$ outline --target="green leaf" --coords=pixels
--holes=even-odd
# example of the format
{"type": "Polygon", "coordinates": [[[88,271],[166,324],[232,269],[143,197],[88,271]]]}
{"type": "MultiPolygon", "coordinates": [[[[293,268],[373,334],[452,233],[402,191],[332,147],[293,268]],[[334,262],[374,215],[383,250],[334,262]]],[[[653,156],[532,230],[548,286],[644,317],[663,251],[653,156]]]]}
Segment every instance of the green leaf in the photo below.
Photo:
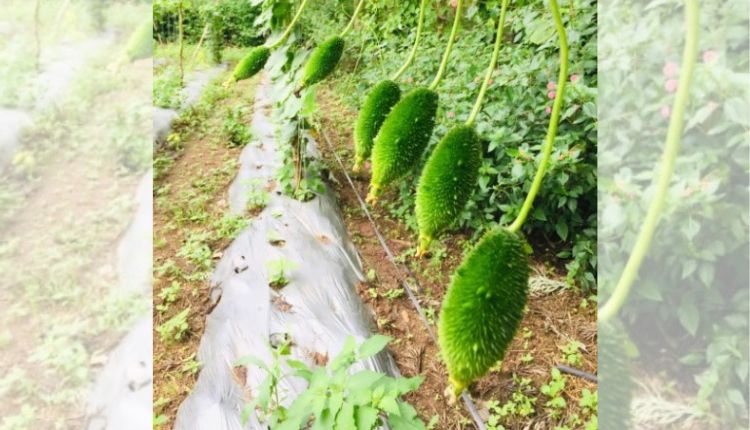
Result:
{"type": "Polygon", "coordinates": [[[681,324],[690,334],[694,336],[697,332],[700,320],[699,312],[696,306],[691,302],[687,301],[683,301],[679,308],[678,313],[678,317],[681,324]]]}
{"type": "Polygon", "coordinates": [[[378,406],[380,409],[389,414],[393,414],[398,415],[400,412],[394,395],[391,393],[383,398],[382,398],[378,406]]]}
{"type": "Polygon", "coordinates": [[[345,429],[353,429],[357,428],[354,418],[354,405],[349,402],[344,402],[337,416],[336,421],[336,429],[344,430],[345,429]]]}
{"type": "Polygon", "coordinates": [[[555,228],[557,233],[559,237],[563,240],[567,240],[568,234],[568,227],[564,220],[560,220],[556,223],[555,228]]]}
{"type": "Polygon", "coordinates": [[[295,370],[294,375],[303,378],[309,382],[312,376],[312,372],[307,365],[303,362],[297,360],[289,359],[286,362],[289,367],[295,370]]]}
{"type": "Polygon", "coordinates": [[[356,419],[356,429],[364,430],[368,430],[372,429],[375,425],[378,419],[378,412],[375,408],[365,405],[358,408],[355,415],[356,419]]]}
{"type": "Polygon", "coordinates": [[[374,335],[367,340],[360,346],[358,356],[360,360],[368,358],[375,355],[382,350],[391,341],[391,337],[380,335],[374,335]]]}

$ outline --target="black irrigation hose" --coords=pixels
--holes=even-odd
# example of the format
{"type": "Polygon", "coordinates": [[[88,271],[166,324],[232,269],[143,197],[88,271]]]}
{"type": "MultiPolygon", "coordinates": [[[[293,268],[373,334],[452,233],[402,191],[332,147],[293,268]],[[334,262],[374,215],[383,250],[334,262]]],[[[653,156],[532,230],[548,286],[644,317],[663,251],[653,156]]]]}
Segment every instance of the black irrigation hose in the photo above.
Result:
{"type": "Polygon", "coordinates": [[[558,365],[554,366],[561,372],[575,376],[589,381],[594,383],[598,383],[598,379],[597,376],[591,373],[581,370],[564,365],[558,365]]]}
{"type": "MultiPolygon", "coordinates": [[[[343,162],[334,149],[325,130],[321,127],[319,131],[323,137],[330,151],[334,156],[340,168],[356,197],[362,209],[369,221],[381,246],[386,253],[389,261],[394,268],[401,284],[406,292],[412,304],[417,311],[430,336],[435,344],[437,344],[437,337],[425,315],[421,306],[409,283],[402,273],[401,269],[374,220],[365,202],[359,193],[343,162]]],[[[467,409],[479,430],[486,430],[486,427],[478,412],[477,408],[468,392],[464,390],[461,397],[467,409]]],[[[421,289],[419,282],[414,274],[408,266],[403,267],[408,277],[415,283],[417,288],[421,289]]]]}

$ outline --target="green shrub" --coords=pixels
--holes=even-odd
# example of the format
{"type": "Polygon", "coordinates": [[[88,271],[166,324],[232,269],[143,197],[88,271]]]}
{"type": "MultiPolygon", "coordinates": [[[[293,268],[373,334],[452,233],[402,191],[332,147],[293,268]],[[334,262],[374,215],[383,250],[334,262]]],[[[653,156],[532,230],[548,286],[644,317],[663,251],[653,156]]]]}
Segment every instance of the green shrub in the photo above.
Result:
{"type": "Polygon", "coordinates": [[[300,88],[305,88],[315,84],[321,81],[331,74],[335,69],[343,53],[345,43],[344,39],[339,36],[335,36],[330,38],[315,48],[311,54],[305,66],[300,84],[300,88]]]}
{"type": "Polygon", "coordinates": [[[452,224],[463,209],[477,183],[477,179],[482,157],[480,140],[473,127],[462,125],[450,130],[440,142],[430,156],[422,172],[417,189],[415,210],[419,228],[420,246],[420,253],[424,252],[435,237],[452,224]]]}
{"type": "Polygon", "coordinates": [[[455,393],[458,394],[472,382],[482,376],[503,357],[522,320],[528,294],[529,265],[524,241],[519,235],[499,226],[486,234],[466,257],[455,273],[444,299],[439,322],[439,344],[455,393]]]}
{"type": "Polygon", "coordinates": [[[416,164],[427,146],[433,130],[438,103],[438,93],[425,88],[417,88],[406,95],[395,105],[384,121],[380,130],[374,141],[372,152],[372,173],[370,195],[371,200],[377,199],[383,187],[407,174],[416,164]]]}
{"type": "Polygon", "coordinates": [[[356,152],[354,170],[358,171],[364,162],[370,157],[372,149],[373,141],[386,117],[396,103],[399,101],[401,93],[399,86],[394,82],[390,80],[384,80],[372,88],[361,108],[355,125],[354,134],[355,148],[356,152]]]}
{"type": "Polygon", "coordinates": [[[238,81],[250,78],[259,72],[265,65],[270,55],[270,49],[265,46],[260,46],[252,49],[237,65],[233,73],[233,77],[235,81],[238,81]]]}

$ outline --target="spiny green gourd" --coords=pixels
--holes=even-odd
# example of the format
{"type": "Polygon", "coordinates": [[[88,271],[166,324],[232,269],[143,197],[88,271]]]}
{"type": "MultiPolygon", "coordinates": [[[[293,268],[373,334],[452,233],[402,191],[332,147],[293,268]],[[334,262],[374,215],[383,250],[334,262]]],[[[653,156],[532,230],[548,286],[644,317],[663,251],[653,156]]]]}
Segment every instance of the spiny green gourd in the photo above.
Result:
{"type": "Polygon", "coordinates": [[[135,30],[129,39],[126,48],[125,55],[127,60],[131,62],[140,59],[149,57],[152,55],[153,43],[153,27],[151,19],[147,19],[135,30]]]}
{"type": "Polygon", "coordinates": [[[484,80],[471,113],[465,124],[451,129],[443,138],[429,157],[421,174],[416,193],[416,211],[419,233],[419,245],[417,256],[423,255],[427,250],[432,239],[452,224],[466,204],[476,184],[481,165],[482,153],[479,137],[475,131],[473,125],[481,108],[483,100],[496,66],[502,39],[504,21],[509,0],[503,0],[492,57],[486,71],[484,80]]]}
{"type": "Polygon", "coordinates": [[[384,186],[406,175],[415,165],[427,146],[434,127],[439,98],[436,92],[426,88],[417,88],[406,95],[396,104],[387,116],[373,142],[372,155],[372,169],[371,186],[368,200],[373,201],[380,195],[384,186]]]}
{"type": "Polygon", "coordinates": [[[631,417],[630,408],[633,383],[628,365],[625,347],[627,339],[623,326],[616,321],[608,321],[599,323],[598,374],[599,402],[599,421],[606,424],[608,428],[619,429],[629,429],[631,417]]]}
{"type": "Polygon", "coordinates": [[[373,141],[386,117],[393,107],[400,100],[401,92],[399,86],[394,82],[390,80],[384,80],[375,86],[368,95],[359,113],[355,127],[354,133],[355,147],[355,160],[354,171],[356,172],[360,170],[365,160],[370,157],[373,145],[373,141]]]}
{"type": "Polygon", "coordinates": [[[542,157],[530,189],[518,215],[509,227],[497,227],[486,234],[469,254],[457,270],[443,302],[439,325],[439,341],[442,354],[447,366],[451,384],[456,395],[460,394],[470,383],[482,376],[503,357],[521,322],[528,295],[528,279],[530,270],[525,250],[527,246],[519,234],[541,185],[556,135],[565,87],[564,81],[567,77],[568,57],[568,46],[564,28],[556,0],[548,0],[560,41],[560,57],[559,84],[552,111],[545,141],[542,150],[542,157]]]}
{"type": "Polygon", "coordinates": [[[315,84],[321,81],[331,74],[335,69],[343,53],[345,42],[341,36],[333,36],[315,48],[311,54],[305,66],[299,87],[296,92],[298,93],[303,89],[315,84]]]}
{"type": "Polygon", "coordinates": [[[414,89],[398,102],[387,116],[373,142],[372,157],[372,173],[367,201],[372,204],[376,202],[384,187],[407,174],[418,162],[429,142],[434,127],[439,98],[436,89],[444,75],[461,20],[463,0],[457,0],[456,11],[451,31],[436,75],[429,87],[414,89]]]}
{"type": "Polygon", "coordinates": [[[476,184],[482,159],[480,139],[472,126],[461,125],[451,129],[439,143],[426,163],[419,180],[416,196],[416,215],[419,227],[420,251],[424,252],[434,238],[453,222],[464,207],[476,184]]]}
{"type": "Polygon", "coordinates": [[[233,73],[233,79],[236,81],[247,79],[258,73],[265,65],[270,56],[271,50],[265,46],[259,46],[252,49],[237,65],[233,73]]]}
{"type": "Polygon", "coordinates": [[[448,369],[450,379],[456,396],[474,380],[482,376],[503,357],[521,322],[528,293],[529,268],[525,242],[518,234],[501,226],[487,233],[467,256],[455,273],[444,300],[439,322],[439,344],[448,369]]]}

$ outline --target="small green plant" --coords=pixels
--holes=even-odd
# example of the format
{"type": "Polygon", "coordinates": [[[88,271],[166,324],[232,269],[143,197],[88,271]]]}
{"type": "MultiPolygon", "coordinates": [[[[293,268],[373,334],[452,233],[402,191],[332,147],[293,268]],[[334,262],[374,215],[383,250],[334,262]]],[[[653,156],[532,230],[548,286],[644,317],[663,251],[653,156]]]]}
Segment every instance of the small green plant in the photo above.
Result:
{"type": "Polygon", "coordinates": [[[297,267],[295,263],[284,258],[270,261],[266,263],[269,273],[269,285],[275,289],[279,289],[289,284],[289,280],[287,277],[289,271],[294,269],[297,267]]]}
{"type": "Polygon", "coordinates": [[[255,179],[249,182],[249,189],[247,193],[247,203],[248,209],[252,211],[256,210],[260,210],[266,207],[270,199],[269,193],[263,188],[261,179],[255,179]]]}
{"type": "Polygon", "coordinates": [[[404,289],[402,288],[392,288],[387,290],[383,296],[389,300],[393,300],[403,296],[404,294],[404,289]]]}
{"type": "Polygon", "coordinates": [[[514,374],[513,378],[516,388],[511,397],[505,404],[500,405],[499,402],[493,400],[487,403],[487,407],[490,413],[487,424],[489,430],[504,430],[505,428],[501,423],[505,420],[511,417],[518,417],[525,418],[531,416],[535,411],[534,407],[538,398],[526,394],[531,388],[531,378],[521,378],[514,374]]]}
{"type": "Polygon", "coordinates": [[[181,370],[186,373],[195,374],[197,373],[200,368],[200,364],[195,358],[195,354],[192,355],[183,365],[181,370]]]}
{"type": "Polygon", "coordinates": [[[159,293],[162,303],[156,305],[156,309],[161,312],[165,312],[169,309],[169,305],[175,302],[180,293],[182,288],[180,282],[174,280],[172,284],[168,287],[163,288],[159,293]]]}
{"type": "Polygon", "coordinates": [[[556,418],[560,417],[567,404],[562,395],[565,389],[566,383],[565,378],[557,368],[553,368],[551,372],[551,381],[540,388],[541,393],[545,395],[549,400],[544,404],[548,412],[551,417],[556,418]]]}
{"type": "Polygon", "coordinates": [[[582,364],[582,358],[581,349],[585,346],[579,342],[574,340],[570,340],[566,345],[560,348],[563,354],[562,361],[571,365],[577,366],[582,364]]]}
{"type": "Polygon", "coordinates": [[[187,335],[189,328],[189,324],[187,320],[190,310],[190,308],[188,307],[165,322],[157,327],[157,330],[160,336],[162,342],[169,343],[183,340],[187,335]]]}
{"type": "Polygon", "coordinates": [[[423,377],[407,378],[393,378],[371,370],[362,370],[353,374],[352,365],[375,355],[385,348],[390,338],[376,334],[358,346],[351,335],[347,338],[340,353],[324,367],[311,367],[300,361],[289,358],[290,348],[287,343],[272,351],[273,360],[269,365],[254,357],[244,357],[237,362],[237,366],[256,365],[267,373],[266,380],[261,384],[255,397],[243,410],[243,423],[248,421],[250,414],[257,411],[270,428],[283,429],[315,428],[338,430],[371,430],[387,424],[394,429],[411,429],[418,430],[426,428],[411,405],[401,400],[401,396],[418,389],[423,377]],[[307,389],[299,395],[288,408],[282,405],[284,393],[279,392],[279,381],[288,376],[301,377],[309,383],[307,389]],[[294,372],[290,375],[285,375],[282,370],[282,361],[294,372]]]}
{"type": "Polygon", "coordinates": [[[252,137],[249,127],[245,123],[245,119],[244,118],[247,112],[247,107],[240,105],[233,108],[227,108],[227,113],[222,127],[223,133],[226,138],[229,145],[235,147],[243,147],[248,143],[252,137]]]}

